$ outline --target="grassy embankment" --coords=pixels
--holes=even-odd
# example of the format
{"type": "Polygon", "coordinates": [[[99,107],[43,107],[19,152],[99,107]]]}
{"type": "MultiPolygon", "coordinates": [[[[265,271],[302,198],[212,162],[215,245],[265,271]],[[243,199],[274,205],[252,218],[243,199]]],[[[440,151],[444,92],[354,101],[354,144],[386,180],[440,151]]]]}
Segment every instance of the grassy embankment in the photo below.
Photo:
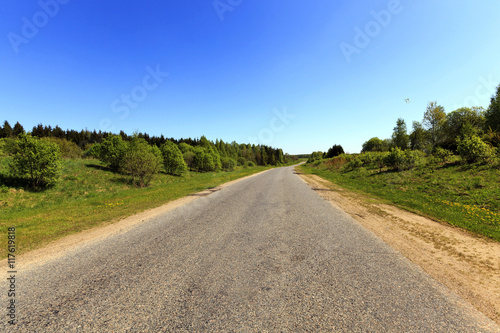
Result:
{"type": "Polygon", "coordinates": [[[338,160],[331,159],[300,166],[300,171],[317,175],[347,189],[367,193],[384,201],[431,218],[468,230],[472,232],[495,240],[500,242],[500,170],[487,165],[465,165],[458,163],[458,157],[451,162],[443,165],[428,160],[422,165],[411,170],[397,172],[393,171],[360,168],[353,171],[345,172],[338,160]]]}
{"type": "MultiPolygon", "coordinates": [[[[203,173],[192,172],[183,177],[170,176],[163,173],[158,174],[148,188],[138,188],[130,185],[126,177],[109,171],[101,162],[91,159],[66,159],[64,165],[61,180],[56,187],[38,192],[29,191],[22,188],[9,188],[4,185],[0,187],[0,234],[4,241],[0,242],[0,258],[7,257],[7,227],[16,227],[17,254],[29,251],[62,237],[106,223],[115,221],[142,211],[159,206],[175,199],[213,187],[232,180],[256,173],[271,168],[261,166],[244,168],[240,167],[231,172],[203,173]]],[[[0,157],[0,176],[6,175],[9,157],[0,157]]]]}

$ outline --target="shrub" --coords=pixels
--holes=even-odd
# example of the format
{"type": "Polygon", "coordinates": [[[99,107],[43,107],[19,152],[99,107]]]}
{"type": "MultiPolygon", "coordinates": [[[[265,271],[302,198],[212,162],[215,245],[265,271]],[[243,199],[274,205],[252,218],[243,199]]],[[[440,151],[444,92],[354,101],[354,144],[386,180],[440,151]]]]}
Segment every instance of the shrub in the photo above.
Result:
{"type": "Polygon", "coordinates": [[[323,152],[317,151],[318,152],[313,152],[309,157],[307,161],[307,163],[311,163],[317,160],[321,160],[323,157],[323,152]]]}
{"type": "Polygon", "coordinates": [[[363,162],[361,158],[357,156],[356,157],[352,159],[345,165],[344,170],[345,171],[350,171],[354,170],[363,166],[363,162]]]}
{"type": "Polygon", "coordinates": [[[16,143],[16,139],[14,138],[4,138],[0,139],[0,156],[2,153],[6,155],[11,155],[15,153],[15,150],[17,146],[16,143]]]}
{"type": "Polygon", "coordinates": [[[59,148],[55,143],[40,139],[21,133],[15,143],[16,146],[14,155],[9,167],[11,173],[15,176],[28,179],[32,187],[46,187],[55,185],[59,179],[61,168],[61,154],[59,148]]]}
{"type": "Polygon", "coordinates": [[[245,165],[246,161],[246,159],[242,157],[238,157],[237,161],[238,165],[242,166],[245,165]]]}
{"type": "Polygon", "coordinates": [[[83,157],[88,158],[94,158],[99,159],[100,157],[100,151],[101,145],[99,144],[90,144],[92,145],[88,145],[83,153],[83,157]]]}
{"type": "Polygon", "coordinates": [[[62,157],[74,159],[82,157],[83,153],[82,149],[75,143],[67,140],[66,139],[51,137],[45,137],[41,139],[43,140],[51,142],[52,142],[58,145],[61,153],[62,157]]]}
{"type": "Polygon", "coordinates": [[[233,159],[228,157],[223,157],[222,159],[221,157],[222,169],[222,170],[227,171],[233,171],[237,164],[236,160],[233,159]]]}
{"type": "Polygon", "coordinates": [[[380,172],[382,171],[383,167],[385,167],[385,160],[388,153],[375,153],[373,156],[373,161],[375,165],[376,165],[380,172]]]}
{"type": "Polygon", "coordinates": [[[438,158],[441,159],[444,165],[453,154],[450,150],[444,149],[440,147],[437,147],[434,151],[433,155],[438,158]]]}
{"type": "Polygon", "coordinates": [[[187,165],[184,159],[183,155],[181,151],[176,144],[172,142],[167,140],[161,147],[161,151],[163,159],[165,170],[167,174],[176,175],[180,176],[187,171],[187,165]]]}
{"type": "Polygon", "coordinates": [[[369,152],[359,155],[358,157],[361,162],[363,166],[367,167],[373,164],[375,154],[370,152],[369,152]]]}
{"type": "Polygon", "coordinates": [[[458,147],[457,149],[459,154],[465,162],[472,163],[482,161],[483,162],[492,157],[493,152],[490,146],[483,141],[477,136],[471,136],[458,141],[458,147]]]}
{"type": "Polygon", "coordinates": [[[123,159],[128,149],[128,144],[121,139],[123,138],[119,135],[110,135],[102,141],[98,148],[99,154],[99,159],[103,162],[107,164],[112,170],[117,171],[121,169],[122,165],[123,159]]]}
{"type": "Polygon", "coordinates": [[[193,169],[194,167],[193,161],[195,153],[192,151],[187,151],[183,153],[183,158],[188,168],[193,169]]]}
{"type": "Polygon", "coordinates": [[[187,152],[192,152],[194,151],[194,147],[184,142],[180,142],[178,146],[179,149],[183,154],[187,152]]]}
{"type": "Polygon", "coordinates": [[[402,170],[403,166],[405,162],[405,155],[403,151],[398,147],[391,149],[391,151],[385,156],[384,161],[385,165],[392,168],[394,170],[402,170]]]}
{"type": "Polygon", "coordinates": [[[251,167],[255,167],[256,165],[254,162],[250,161],[249,160],[246,164],[246,166],[251,167]]]}
{"type": "Polygon", "coordinates": [[[403,164],[405,169],[411,169],[415,167],[421,163],[422,157],[420,152],[415,150],[410,150],[408,149],[404,151],[404,159],[403,164]]]}
{"type": "Polygon", "coordinates": [[[162,160],[162,155],[160,150],[156,145],[150,146],[144,139],[135,137],[130,143],[128,148],[123,157],[122,164],[122,170],[131,177],[131,182],[135,185],[142,187],[147,186],[150,182],[155,174],[156,174],[160,171],[162,160]]]}

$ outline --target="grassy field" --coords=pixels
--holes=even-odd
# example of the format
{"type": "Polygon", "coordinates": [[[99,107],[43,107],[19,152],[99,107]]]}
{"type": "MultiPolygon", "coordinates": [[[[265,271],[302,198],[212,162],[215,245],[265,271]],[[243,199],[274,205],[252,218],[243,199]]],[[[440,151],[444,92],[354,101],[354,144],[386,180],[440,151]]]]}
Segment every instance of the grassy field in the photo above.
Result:
{"type": "MultiPolygon", "coordinates": [[[[0,233],[5,240],[0,243],[0,257],[5,259],[7,251],[7,227],[16,227],[17,253],[25,253],[57,239],[104,223],[116,221],[136,213],[159,206],[175,199],[239,178],[265,170],[270,167],[257,167],[241,168],[231,172],[205,173],[190,173],[183,177],[170,176],[163,173],[157,175],[150,186],[146,188],[138,188],[130,185],[126,177],[109,171],[101,162],[91,159],[64,160],[64,168],[61,181],[56,187],[44,191],[34,192],[19,188],[7,187],[0,182],[0,233]]],[[[0,157],[0,176],[5,175],[9,157],[0,157]]]]}
{"type": "Polygon", "coordinates": [[[334,167],[331,160],[327,160],[319,163],[300,166],[302,172],[315,174],[345,188],[366,193],[406,209],[434,219],[439,221],[443,221],[500,242],[500,170],[484,165],[463,165],[457,162],[443,165],[437,164],[426,164],[411,170],[397,172],[389,171],[369,170],[362,168],[348,172],[344,172],[334,167]]]}

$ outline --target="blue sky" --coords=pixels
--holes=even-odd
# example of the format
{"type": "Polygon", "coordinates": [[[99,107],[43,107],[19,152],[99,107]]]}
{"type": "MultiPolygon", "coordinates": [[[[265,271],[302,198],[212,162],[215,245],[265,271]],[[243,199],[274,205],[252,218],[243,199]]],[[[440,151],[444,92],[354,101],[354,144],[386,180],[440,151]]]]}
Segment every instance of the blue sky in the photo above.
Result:
{"type": "Polygon", "coordinates": [[[489,100],[500,80],[499,54],[500,4],[499,0],[467,1],[394,0],[388,1],[318,1],[180,0],[109,1],[55,0],[28,1],[0,0],[0,121],[19,122],[28,130],[39,123],[70,129],[84,129],[131,133],[137,131],[177,138],[206,135],[208,139],[271,145],[292,154],[325,151],[334,144],[341,144],[348,152],[359,152],[363,142],[374,136],[389,138],[398,117],[404,118],[410,130],[412,121],[421,120],[428,102],[435,100],[449,112],[463,106],[489,106],[489,100]]]}

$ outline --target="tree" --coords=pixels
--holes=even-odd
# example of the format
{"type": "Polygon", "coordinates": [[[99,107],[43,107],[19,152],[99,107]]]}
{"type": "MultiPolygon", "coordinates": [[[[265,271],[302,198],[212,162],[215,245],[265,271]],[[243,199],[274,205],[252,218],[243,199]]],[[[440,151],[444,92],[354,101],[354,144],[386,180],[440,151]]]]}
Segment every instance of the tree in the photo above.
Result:
{"type": "Polygon", "coordinates": [[[15,137],[17,137],[20,135],[18,134],[24,133],[24,129],[22,125],[18,122],[16,122],[12,131],[12,135],[15,137]]]}
{"type": "Polygon", "coordinates": [[[147,186],[150,182],[155,174],[156,174],[160,171],[162,160],[162,154],[159,148],[154,145],[149,145],[145,139],[135,136],[130,142],[126,151],[123,157],[122,166],[121,168],[123,172],[129,175],[133,184],[142,187],[147,186]]]}
{"type": "Polygon", "coordinates": [[[122,163],[123,158],[127,150],[127,142],[123,141],[121,136],[117,135],[109,135],[95,149],[99,151],[99,159],[103,162],[107,164],[113,171],[119,171],[122,163]]]}
{"type": "Polygon", "coordinates": [[[443,127],[445,136],[443,145],[450,149],[456,150],[457,146],[456,142],[458,139],[462,139],[473,136],[481,136],[485,124],[484,109],[480,107],[471,107],[473,108],[464,107],[456,110],[446,115],[446,120],[443,127]]]}
{"type": "Polygon", "coordinates": [[[362,152],[379,151],[385,151],[389,150],[385,142],[377,137],[374,137],[363,143],[362,148],[362,152]]]}
{"type": "Polygon", "coordinates": [[[496,95],[492,96],[491,99],[490,104],[486,112],[485,119],[486,117],[486,126],[490,128],[494,131],[496,132],[500,132],[500,85],[498,85],[497,88],[496,95]]]}
{"type": "Polygon", "coordinates": [[[233,171],[237,164],[236,160],[233,159],[229,157],[222,157],[221,160],[222,166],[222,170],[227,171],[233,171]]]}
{"type": "Polygon", "coordinates": [[[327,152],[325,158],[331,158],[339,155],[344,154],[344,150],[342,146],[340,145],[333,145],[327,152]]]}
{"type": "Polygon", "coordinates": [[[416,121],[415,120],[412,124],[412,131],[410,135],[409,136],[410,144],[410,148],[413,150],[418,150],[425,151],[427,146],[427,133],[420,122],[416,121]]]}
{"type": "Polygon", "coordinates": [[[12,128],[8,122],[9,121],[4,121],[4,124],[0,134],[0,138],[7,138],[12,136],[12,128]]]}
{"type": "Polygon", "coordinates": [[[36,188],[52,186],[56,184],[59,178],[61,169],[61,155],[58,146],[54,143],[47,141],[40,140],[39,138],[23,133],[21,133],[16,141],[16,151],[9,166],[11,173],[15,176],[23,178],[27,177],[31,185],[36,188]]]}
{"type": "Polygon", "coordinates": [[[162,153],[165,170],[167,174],[175,175],[179,176],[183,174],[183,173],[187,171],[187,166],[182,153],[176,144],[168,140],[160,148],[162,153]]]}
{"type": "Polygon", "coordinates": [[[45,141],[47,141],[52,142],[58,145],[62,157],[67,158],[75,159],[76,158],[81,158],[83,153],[83,150],[77,145],[73,142],[69,141],[65,139],[53,137],[47,137],[40,140],[45,141]]]}
{"type": "Polygon", "coordinates": [[[307,163],[310,163],[315,161],[320,160],[323,158],[324,153],[320,151],[315,151],[317,152],[313,152],[309,157],[307,161],[307,163]]]}
{"type": "Polygon", "coordinates": [[[394,131],[392,135],[392,141],[395,147],[398,147],[403,150],[407,149],[409,145],[409,137],[407,133],[407,129],[405,121],[401,118],[399,118],[396,123],[396,127],[394,127],[394,131]]]}
{"type": "Polygon", "coordinates": [[[433,101],[428,104],[423,120],[422,124],[429,134],[430,144],[432,149],[440,142],[443,136],[442,133],[443,125],[446,118],[446,114],[443,107],[437,104],[437,102],[433,101]]]}
{"type": "Polygon", "coordinates": [[[463,160],[469,163],[472,163],[480,161],[485,161],[490,158],[493,154],[491,147],[476,136],[467,137],[458,141],[458,151],[463,160]]]}
{"type": "Polygon", "coordinates": [[[203,147],[199,146],[195,148],[195,153],[193,159],[193,168],[200,172],[207,172],[214,171],[217,169],[216,168],[213,157],[209,150],[203,147]]]}

